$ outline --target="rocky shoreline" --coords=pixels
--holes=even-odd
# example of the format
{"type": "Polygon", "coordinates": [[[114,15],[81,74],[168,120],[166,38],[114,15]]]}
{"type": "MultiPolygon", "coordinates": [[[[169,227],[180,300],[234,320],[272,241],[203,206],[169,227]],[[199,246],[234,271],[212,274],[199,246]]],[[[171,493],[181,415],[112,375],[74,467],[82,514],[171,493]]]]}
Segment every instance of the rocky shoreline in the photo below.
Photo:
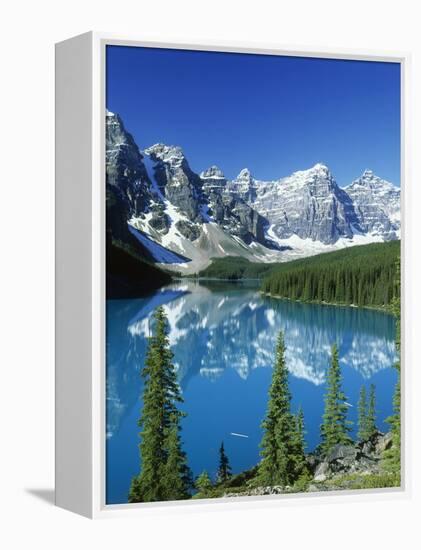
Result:
{"type": "MultiPolygon", "coordinates": [[[[253,476],[242,487],[233,485],[232,490],[228,487],[220,496],[225,497],[254,496],[285,494],[293,494],[299,492],[315,492],[382,487],[391,487],[396,486],[396,479],[384,471],[382,465],[382,458],[384,451],[390,448],[392,444],[392,434],[377,432],[368,440],[350,445],[337,445],[325,456],[318,450],[307,454],[307,463],[311,474],[311,478],[305,488],[299,490],[295,487],[286,486],[258,487],[253,486],[253,476]]],[[[249,472],[255,472],[255,468],[249,472]]]]}

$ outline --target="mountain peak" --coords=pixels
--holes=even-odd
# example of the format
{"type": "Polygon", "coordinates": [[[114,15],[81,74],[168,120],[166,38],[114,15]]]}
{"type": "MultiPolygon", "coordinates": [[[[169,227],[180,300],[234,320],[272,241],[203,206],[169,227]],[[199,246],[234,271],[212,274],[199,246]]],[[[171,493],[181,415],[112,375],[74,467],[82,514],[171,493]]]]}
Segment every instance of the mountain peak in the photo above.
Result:
{"type": "Polygon", "coordinates": [[[253,178],[251,173],[249,169],[247,168],[243,168],[238,175],[235,180],[238,181],[244,182],[248,182],[249,183],[253,178]]]}
{"type": "Polygon", "coordinates": [[[370,169],[365,169],[361,176],[352,182],[351,185],[356,185],[371,189],[378,188],[394,188],[393,184],[388,181],[383,179],[378,176],[370,169]]]}
{"type": "Polygon", "coordinates": [[[124,126],[118,114],[110,111],[107,108],[106,113],[106,122],[107,128],[119,126],[122,130],[124,130],[124,126]]]}
{"type": "Polygon", "coordinates": [[[320,163],[316,163],[313,167],[309,169],[309,171],[314,172],[326,174],[330,173],[328,166],[323,163],[319,162],[320,163]]]}
{"type": "Polygon", "coordinates": [[[375,175],[373,171],[370,169],[365,169],[361,176],[357,179],[358,183],[361,185],[370,186],[379,182],[382,181],[379,177],[375,175]]]}
{"type": "Polygon", "coordinates": [[[362,178],[372,178],[374,176],[374,172],[370,169],[365,169],[362,175],[362,178]]]}
{"type": "Polygon", "coordinates": [[[214,165],[212,165],[207,169],[201,172],[200,174],[200,178],[203,179],[216,179],[225,180],[225,176],[223,172],[218,166],[214,165]]]}
{"type": "Polygon", "coordinates": [[[325,181],[329,183],[329,185],[334,185],[334,179],[329,169],[324,163],[318,163],[313,166],[305,170],[301,170],[296,172],[285,178],[282,178],[278,181],[291,181],[295,182],[299,186],[306,186],[312,184],[319,181],[325,181]]]}
{"type": "Polygon", "coordinates": [[[158,143],[151,146],[144,150],[145,153],[155,159],[172,164],[182,163],[185,158],[183,151],[180,146],[166,145],[162,143],[158,143]]]}

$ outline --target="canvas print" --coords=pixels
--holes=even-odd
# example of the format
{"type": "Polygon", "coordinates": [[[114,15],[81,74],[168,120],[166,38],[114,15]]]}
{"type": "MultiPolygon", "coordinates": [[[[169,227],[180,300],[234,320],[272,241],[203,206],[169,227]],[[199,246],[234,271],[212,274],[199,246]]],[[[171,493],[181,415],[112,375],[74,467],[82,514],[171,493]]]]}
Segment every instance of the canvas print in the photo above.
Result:
{"type": "Polygon", "coordinates": [[[400,487],[400,100],[400,63],[112,45],[106,49],[106,419],[106,504],[120,504],[400,487]]]}

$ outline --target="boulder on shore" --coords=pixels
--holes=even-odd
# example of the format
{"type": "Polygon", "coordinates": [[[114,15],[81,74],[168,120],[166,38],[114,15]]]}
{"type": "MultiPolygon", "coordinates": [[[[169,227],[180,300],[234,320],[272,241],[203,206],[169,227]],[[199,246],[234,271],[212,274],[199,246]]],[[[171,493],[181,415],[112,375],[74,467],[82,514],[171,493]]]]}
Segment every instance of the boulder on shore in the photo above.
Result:
{"type": "Polygon", "coordinates": [[[316,482],[322,482],[335,476],[354,473],[358,473],[364,475],[379,473],[381,469],[381,459],[383,452],[392,445],[391,434],[383,434],[377,431],[369,440],[348,445],[340,444],[335,445],[326,455],[318,451],[308,455],[307,461],[316,482]]]}

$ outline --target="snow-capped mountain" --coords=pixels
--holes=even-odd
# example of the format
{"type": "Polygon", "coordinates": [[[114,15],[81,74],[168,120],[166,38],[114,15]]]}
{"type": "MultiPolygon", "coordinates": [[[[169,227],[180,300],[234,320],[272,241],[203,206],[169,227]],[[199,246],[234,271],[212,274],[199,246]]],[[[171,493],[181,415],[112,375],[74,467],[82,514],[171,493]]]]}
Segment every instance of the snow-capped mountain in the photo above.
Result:
{"type": "Polygon", "coordinates": [[[341,237],[352,238],[355,228],[361,232],[352,202],[346,194],[336,183],[328,168],[322,164],[317,164],[308,170],[296,172],[290,176],[271,182],[258,181],[253,178],[248,170],[243,170],[236,179],[230,185],[232,192],[240,195],[270,223],[270,237],[276,241],[283,240],[295,235],[302,239],[309,239],[326,244],[333,244],[341,237]]]}
{"type": "Polygon", "coordinates": [[[352,182],[345,190],[355,206],[355,211],[362,232],[380,236],[386,240],[392,240],[400,237],[400,190],[391,183],[378,177],[370,170],[365,170],[362,176],[352,182]]]}
{"type": "Polygon", "coordinates": [[[307,170],[296,172],[289,176],[271,181],[257,180],[245,167],[233,181],[228,180],[221,169],[214,165],[198,174],[193,171],[180,147],[158,144],[140,151],[132,136],[127,132],[119,116],[107,111],[106,123],[107,229],[112,237],[124,242],[129,237],[135,240],[148,258],[188,273],[207,267],[213,257],[242,256],[254,261],[283,261],[351,245],[399,238],[400,216],[400,190],[367,170],[346,188],[340,188],[326,165],[320,163],[307,170]]]}

